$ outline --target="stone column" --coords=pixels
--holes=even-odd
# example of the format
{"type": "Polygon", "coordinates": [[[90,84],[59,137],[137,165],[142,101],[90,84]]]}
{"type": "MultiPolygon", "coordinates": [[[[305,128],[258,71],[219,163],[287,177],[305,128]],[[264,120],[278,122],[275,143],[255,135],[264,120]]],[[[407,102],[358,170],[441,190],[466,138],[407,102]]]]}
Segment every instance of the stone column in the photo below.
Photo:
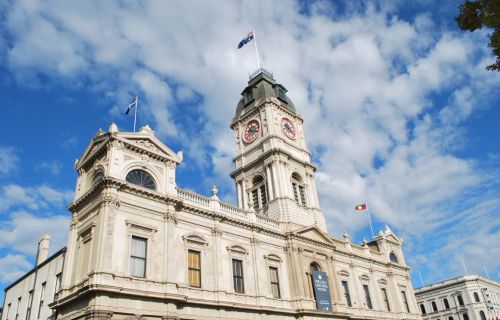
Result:
{"type": "Polygon", "coordinates": [[[276,162],[273,162],[271,165],[271,169],[273,177],[274,189],[276,193],[276,197],[282,197],[283,194],[279,185],[280,176],[277,173],[276,162]]]}

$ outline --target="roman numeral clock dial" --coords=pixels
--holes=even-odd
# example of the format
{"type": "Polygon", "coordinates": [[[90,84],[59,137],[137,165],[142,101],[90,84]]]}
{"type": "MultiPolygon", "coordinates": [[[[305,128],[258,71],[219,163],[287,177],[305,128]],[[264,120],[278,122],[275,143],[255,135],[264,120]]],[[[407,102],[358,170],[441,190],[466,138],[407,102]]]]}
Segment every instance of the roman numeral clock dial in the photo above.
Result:
{"type": "Polygon", "coordinates": [[[287,118],[282,118],[281,123],[281,127],[283,132],[287,137],[291,139],[295,139],[296,137],[296,129],[293,123],[287,118]]]}
{"type": "Polygon", "coordinates": [[[256,120],[252,120],[247,123],[247,124],[244,131],[243,138],[245,142],[250,143],[254,141],[257,137],[260,129],[260,125],[258,121],[256,120]]]}

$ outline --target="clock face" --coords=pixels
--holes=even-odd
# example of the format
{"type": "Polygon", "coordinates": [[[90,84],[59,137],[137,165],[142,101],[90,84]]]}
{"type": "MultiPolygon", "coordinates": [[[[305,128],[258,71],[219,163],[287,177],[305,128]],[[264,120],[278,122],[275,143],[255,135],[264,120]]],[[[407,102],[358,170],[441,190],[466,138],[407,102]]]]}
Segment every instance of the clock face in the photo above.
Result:
{"type": "Polygon", "coordinates": [[[260,125],[258,121],[256,120],[252,120],[248,122],[245,128],[243,137],[246,142],[252,142],[257,138],[260,127],[260,125]]]}
{"type": "Polygon", "coordinates": [[[295,139],[296,137],[296,130],[294,124],[287,118],[283,118],[281,121],[281,127],[283,132],[287,137],[291,139],[295,139]]]}

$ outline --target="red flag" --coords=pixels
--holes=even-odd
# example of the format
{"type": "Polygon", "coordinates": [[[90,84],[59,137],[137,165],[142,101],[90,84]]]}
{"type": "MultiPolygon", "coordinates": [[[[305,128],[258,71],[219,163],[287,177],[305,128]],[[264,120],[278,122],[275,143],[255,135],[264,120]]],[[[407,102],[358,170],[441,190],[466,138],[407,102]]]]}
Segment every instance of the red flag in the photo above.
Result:
{"type": "Polygon", "coordinates": [[[367,209],[367,205],[365,204],[361,204],[354,207],[356,208],[353,209],[358,210],[365,210],[367,209]]]}

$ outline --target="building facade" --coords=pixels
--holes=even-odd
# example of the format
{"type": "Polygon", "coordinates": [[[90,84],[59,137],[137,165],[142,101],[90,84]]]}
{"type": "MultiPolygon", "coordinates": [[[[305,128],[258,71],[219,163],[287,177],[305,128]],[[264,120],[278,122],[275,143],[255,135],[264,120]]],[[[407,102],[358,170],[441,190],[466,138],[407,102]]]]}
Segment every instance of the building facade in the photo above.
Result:
{"type": "MultiPolygon", "coordinates": [[[[236,114],[230,125],[233,131],[236,146],[235,169],[230,175],[236,182],[237,206],[219,201],[216,186],[209,197],[180,188],[176,180],[176,168],[183,160],[182,153],[173,151],[159,140],[147,125],[136,132],[120,132],[113,123],[107,132],[99,130],[75,165],[78,175],[74,202],[68,207],[72,214],[61,287],[56,298],[50,305],[55,319],[227,319],[420,319],[400,239],[387,227],[371,240],[358,245],[351,242],[347,233],[341,240],[327,234],[326,222],[320,207],[315,182],[315,169],[306,146],[302,118],[287,95],[285,87],[277,83],[270,72],[260,68],[250,79],[236,108],[236,114]]],[[[10,317],[1,320],[20,320],[10,317]]],[[[32,316],[23,320],[38,319],[32,316]]]]}
{"type": "Polygon", "coordinates": [[[36,260],[36,266],[22,277],[6,288],[3,307],[2,320],[6,319],[13,320],[38,319],[48,319],[53,315],[53,311],[48,305],[56,300],[61,284],[63,267],[66,248],[63,248],[48,258],[49,241],[51,237],[44,235],[40,241],[38,247],[38,252],[36,260]]]}
{"type": "Polygon", "coordinates": [[[458,320],[496,320],[500,319],[500,283],[475,275],[458,277],[415,289],[415,294],[423,319],[458,320]]]}

